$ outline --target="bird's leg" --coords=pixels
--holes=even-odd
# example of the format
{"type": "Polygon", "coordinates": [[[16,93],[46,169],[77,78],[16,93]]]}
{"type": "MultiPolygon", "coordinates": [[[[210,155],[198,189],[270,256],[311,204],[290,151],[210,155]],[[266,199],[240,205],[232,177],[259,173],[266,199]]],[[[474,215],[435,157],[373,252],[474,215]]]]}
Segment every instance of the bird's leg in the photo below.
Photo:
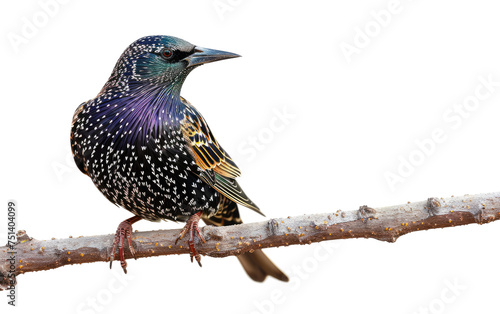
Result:
{"type": "Polygon", "coordinates": [[[124,257],[124,238],[126,238],[130,249],[131,254],[135,259],[135,251],[132,244],[131,234],[132,232],[132,224],[142,219],[142,218],[138,216],[134,216],[120,223],[117,229],[114,239],[110,260],[110,269],[114,260],[114,257],[117,246],[119,251],[120,263],[124,273],[128,273],[126,269],[127,264],[124,257]]]}
{"type": "Polygon", "coordinates": [[[202,214],[200,210],[200,212],[194,214],[189,218],[181,232],[175,242],[177,244],[178,240],[182,239],[185,234],[189,231],[189,238],[188,243],[190,250],[190,254],[191,262],[193,262],[193,257],[195,258],[201,268],[201,256],[197,252],[194,243],[195,232],[200,239],[205,243],[206,242],[199,229],[198,225],[200,218],[202,214]]]}

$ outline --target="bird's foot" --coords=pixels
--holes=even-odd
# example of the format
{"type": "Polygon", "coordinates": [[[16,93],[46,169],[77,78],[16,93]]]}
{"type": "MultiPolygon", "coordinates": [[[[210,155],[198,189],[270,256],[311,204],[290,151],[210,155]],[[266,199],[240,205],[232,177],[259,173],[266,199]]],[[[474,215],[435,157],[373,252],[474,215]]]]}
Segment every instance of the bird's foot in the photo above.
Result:
{"type": "Polygon", "coordinates": [[[196,233],[199,238],[205,243],[206,243],[205,239],[204,239],[198,226],[199,221],[202,213],[200,212],[194,214],[189,218],[181,232],[175,242],[175,244],[184,237],[185,234],[189,232],[189,238],[188,243],[190,250],[190,254],[191,262],[193,262],[193,256],[198,263],[200,267],[202,266],[201,261],[201,256],[197,252],[195,246],[194,238],[196,233]]]}
{"type": "Polygon", "coordinates": [[[128,243],[131,254],[135,260],[135,251],[132,244],[131,234],[132,232],[132,227],[131,225],[141,219],[140,217],[134,216],[120,223],[118,227],[115,235],[112,249],[110,259],[110,268],[112,268],[112,264],[114,260],[114,257],[117,246],[119,251],[120,263],[125,275],[127,272],[126,268],[127,264],[124,257],[124,239],[126,238],[128,243]]]}

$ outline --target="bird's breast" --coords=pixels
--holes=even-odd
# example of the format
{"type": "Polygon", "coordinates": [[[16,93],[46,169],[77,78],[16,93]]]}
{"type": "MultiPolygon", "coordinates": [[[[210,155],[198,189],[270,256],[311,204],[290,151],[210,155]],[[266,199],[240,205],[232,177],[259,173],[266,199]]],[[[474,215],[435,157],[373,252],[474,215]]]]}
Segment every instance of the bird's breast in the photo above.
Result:
{"type": "Polygon", "coordinates": [[[203,209],[211,211],[216,210],[218,202],[218,193],[199,179],[198,174],[200,170],[189,153],[179,123],[167,116],[160,110],[158,115],[142,113],[138,115],[138,109],[110,105],[100,106],[95,105],[91,110],[83,110],[75,122],[87,172],[100,191],[112,202],[143,216],[155,214],[162,218],[175,219],[203,209]]]}

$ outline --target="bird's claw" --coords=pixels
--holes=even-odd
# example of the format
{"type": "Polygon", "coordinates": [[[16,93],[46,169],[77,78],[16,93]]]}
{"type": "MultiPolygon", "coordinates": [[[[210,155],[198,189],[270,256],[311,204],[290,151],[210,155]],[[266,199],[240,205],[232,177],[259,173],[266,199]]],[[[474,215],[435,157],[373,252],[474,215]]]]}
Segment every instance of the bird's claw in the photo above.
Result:
{"type": "MultiPolygon", "coordinates": [[[[199,266],[202,267],[201,260],[201,255],[198,254],[194,245],[194,241],[188,241],[188,242],[190,249],[190,259],[192,264],[193,262],[193,257],[195,258],[198,263],[199,266]]],[[[199,233],[200,237],[201,240],[205,242],[205,241],[201,236],[199,233]]]]}
{"type": "Polygon", "coordinates": [[[114,260],[114,256],[118,246],[118,251],[120,259],[120,264],[125,274],[127,273],[127,264],[124,257],[124,240],[126,237],[129,248],[131,255],[136,259],[135,253],[135,249],[133,248],[131,236],[132,230],[131,222],[130,224],[127,220],[120,223],[115,234],[113,245],[110,258],[110,269],[112,268],[112,264],[114,260]]]}
{"type": "Polygon", "coordinates": [[[190,258],[192,263],[194,258],[198,263],[200,267],[202,266],[201,261],[201,256],[197,252],[195,246],[194,238],[195,236],[195,231],[199,239],[204,243],[207,243],[203,236],[198,226],[199,221],[201,216],[201,211],[191,216],[186,223],[186,224],[177,238],[174,244],[177,244],[178,240],[181,240],[188,231],[189,233],[189,238],[188,243],[190,251],[190,258]]]}

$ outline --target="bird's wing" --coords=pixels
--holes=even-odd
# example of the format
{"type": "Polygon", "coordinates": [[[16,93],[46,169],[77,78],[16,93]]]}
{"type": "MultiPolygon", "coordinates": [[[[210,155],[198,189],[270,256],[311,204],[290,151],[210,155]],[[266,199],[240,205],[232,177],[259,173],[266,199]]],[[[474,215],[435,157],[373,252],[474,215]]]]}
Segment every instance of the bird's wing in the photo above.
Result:
{"type": "Polygon", "coordinates": [[[245,194],[235,179],[236,177],[240,176],[241,172],[229,155],[219,144],[213,135],[207,123],[200,113],[188,102],[182,97],[182,101],[185,105],[184,115],[181,121],[181,129],[189,151],[196,163],[202,170],[200,177],[203,181],[209,184],[224,195],[235,202],[252,209],[262,214],[259,209],[245,194]]]}
{"type": "Polygon", "coordinates": [[[213,135],[204,119],[196,109],[183,99],[186,105],[186,108],[184,118],[181,122],[182,131],[185,139],[190,146],[192,154],[198,166],[204,170],[213,170],[217,173],[229,178],[235,178],[241,175],[240,170],[228,154],[219,144],[213,135]]]}
{"type": "Polygon", "coordinates": [[[87,170],[85,166],[83,157],[81,152],[80,139],[77,139],[77,121],[85,106],[86,102],[80,105],[76,110],[73,116],[71,134],[71,146],[74,159],[75,162],[80,171],[88,176],[87,170]]]}

